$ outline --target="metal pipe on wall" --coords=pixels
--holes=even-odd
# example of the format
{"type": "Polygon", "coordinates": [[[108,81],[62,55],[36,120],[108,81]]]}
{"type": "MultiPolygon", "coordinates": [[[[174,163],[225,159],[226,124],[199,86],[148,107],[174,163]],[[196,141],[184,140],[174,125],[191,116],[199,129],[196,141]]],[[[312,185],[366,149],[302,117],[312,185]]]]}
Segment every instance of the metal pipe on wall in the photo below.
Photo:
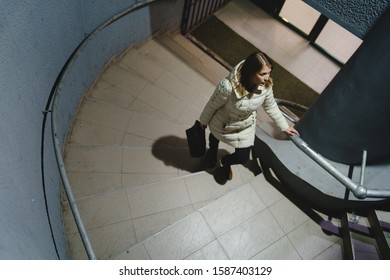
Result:
{"type": "Polygon", "coordinates": [[[52,99],[51,112],[52,138],[58,167],[65,191],[66,192],[71,209],[84,246],[86,250],[89,259],[93,260],[97,260],[93,249],[79,212],[77,206],[67,174],[62,155],[62,150],[60,146],[60,141],[57,128],[56,119],[56,110],[61,94],[61,86],[64,80],[71,69],[72,66],[87,45],[91,43],[94,37],[108,26],[130,13],[142,8],[158,0],[147,0],[135,4],[123,11],[113,16],[98,27],[86,37],[74,51],[67,61],[62,70],[53,87],[53,94],[50,98],[52,99]]]}

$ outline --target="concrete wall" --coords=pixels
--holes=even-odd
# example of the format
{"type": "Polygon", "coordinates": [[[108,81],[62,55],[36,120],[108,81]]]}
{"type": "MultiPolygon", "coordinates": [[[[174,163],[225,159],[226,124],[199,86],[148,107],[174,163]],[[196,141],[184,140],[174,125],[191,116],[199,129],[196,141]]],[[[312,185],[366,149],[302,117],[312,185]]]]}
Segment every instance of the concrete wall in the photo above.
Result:
{"type": "Polygon", "coordinates": [[[389,4],[389,0],[353,0],[355,1],[347,0],[302,0],[314,8],[352,33],[356,36],[362,39],[371,28],[389,4]]]}
{"type": "MultiPolygon", "coordinates": [[[[54,155],[50,127],[50,114],[44,126],[43,112],[46,106],[54,83],[63,66],[74,50],[84,38],[104,21],[138,1],[111,0],[93,0],[89,1],[75,0],[64,1],[42,0],[5,0],[0,2],[0,150],[0,259],[66,259],[68,256],[61,218],[59,176],[54,155]],[[41,138],[45,144],[41,150],[41,138]],[[42,157],[44,169],[40,168],[42,157]]],[[[58,108],[58,127],[61,140],[64,138],[72,123],[73,115],[82,96],[106,62],[114,55],[120,53],[131,44],[141,42],[157,31],[165,31],[179,28],[183,1],[173,0],[160,0],[151,6],[145,7],[118,21],[99,34],[80,55],[63,84],[60,104],[58,108]],[[164,16],[169,10],[169,17],[164,16]]]]}
{"type": "Polygon", "coordinates": [[[303,139],[316,151],[328,159],[349,165],[361,165],[363,149],[367,151],[367,163],[374,163],[390,164],[390,134],[387,129],[390,118],[389,106],[390,102],[390,81],[387,74],[390,61],[390,38],[387,33],[390,25],[390,8],[387,9],[367,34],[362,44],[324,90],[316,101],[298,122],[297,127],[303,139]]]}

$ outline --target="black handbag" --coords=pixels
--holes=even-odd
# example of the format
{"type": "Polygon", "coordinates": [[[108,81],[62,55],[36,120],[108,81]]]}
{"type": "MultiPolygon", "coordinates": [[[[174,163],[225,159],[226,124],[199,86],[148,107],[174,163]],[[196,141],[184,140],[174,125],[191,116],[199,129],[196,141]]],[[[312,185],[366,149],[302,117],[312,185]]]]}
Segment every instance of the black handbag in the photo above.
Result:
{"type": "Polygon", "coordinates": [[[201,127],[200,123],[197,119],[195,123],[191,128],[190,128],[186,130],[187,141],[191,157],[201,157],[205,154],[206,148],[205,129],[201,127]]]}

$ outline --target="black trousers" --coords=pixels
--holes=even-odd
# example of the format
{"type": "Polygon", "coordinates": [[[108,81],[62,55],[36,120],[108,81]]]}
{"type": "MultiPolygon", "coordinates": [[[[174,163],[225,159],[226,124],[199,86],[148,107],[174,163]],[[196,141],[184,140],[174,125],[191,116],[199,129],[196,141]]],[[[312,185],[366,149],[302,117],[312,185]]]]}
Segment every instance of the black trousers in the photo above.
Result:
{"type": "MultiPolygon", "coordinates": [[[[250,154],[251,148],[252,147],[247,147],[245,148],[235,148],[235,152],[231,154],[227,155],[222,158],[221,162],[223,166],[229,166],[237,164],[244,164],[248,162],[250,154]]],[[[219,141],[211,132],[209,135],[209,142],[210,152],[215,153],[215,157],[216,156],[218,151],[219,141]]]]}

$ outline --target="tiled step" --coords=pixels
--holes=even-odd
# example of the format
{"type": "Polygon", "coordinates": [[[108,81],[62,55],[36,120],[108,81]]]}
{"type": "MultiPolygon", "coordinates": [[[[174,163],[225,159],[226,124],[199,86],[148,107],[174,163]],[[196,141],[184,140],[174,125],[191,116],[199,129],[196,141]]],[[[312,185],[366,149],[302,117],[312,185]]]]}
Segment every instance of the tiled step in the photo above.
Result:
{"type": "Polygon", "coordinates": [[[126,188],[129,203],[133,221],[136,231],[138,243],[149,237],[180,219],[184,215],[189,215],[194,211],[234,189],[253,178],[250,174],[241,168],[234,168],[235,179],[223,186],[216,184],[212,174],[202,171],[195,173],[190,173],[174,179],[163,180],[151,184],[135,186],[130,186],[126,188]]]}
{"type": "MultiPolygon", "coordinates": [[[[211,201],[210,203],[193,212],[193,213],[181,219],[138,244],[129,248],[114,259],[138,259],[142,258],[151,259],[184,259],[197,251],[211,243],[215,243],[210,246],[222,255],[220,256],[226,258],[224,251],[216,241],[216,238],[210,227],[202,214],[202,210],[208,209],[208,205],[213,205],[211,201]]],[[[242,188],[238,188],[232,191],[235,194],[239,193],[236,191],[242,188]]],[[[212,211],[209,211],[210,217],[213,216],[212,211]]],[[[226,196],[223,196],[215,201],[216,202],[226,196]]],[[[222,216],[220,220],[224,220],[222,216]]],[[[237,198],[237,195],[232,196],[237,198]]],[[[210,184],[206,184],[210,187],[210,184]]]]}
{"type": "Polygon", "coordinates": [[[214,84],[217,84],[223,78],[227,76],[229,71],[225,68],[219,64],[206,53],[196,46],[190,40],[178,33],[175,34],[167,34],[159,38],[158,37],[158,41],[165,45],[169,49],[178,56],[191,66],[191,68],[197,71],[214,84]]]}
{"type": "MultiPolygon", "coordinates": [[[[167,259],[299,259],[317,254],[318,248],[312,248],[303,253],[300,248],[302,240],[297,240],[294,245],[290,240],[296,236],[292,233],[289,239],[284,235],[293,228],[298,227],[309,229],[317,235],[323,237],[317,225],[311,222],[304,213],[300,212],[267,183],[261,174],[255,178],[197,210],[140,243],[119,254],[115,259],[152,259],[156,260],[167,259]],[[289,223],[285,223],[286,215],[276,206],[289,207],[294,217],[289,223]]],[[[330,236],[322,240],[322,249],[333,245],[338,239],[330,236]]]]}
{"type": "Polygon", "coordinates": [[[205,79],[202,75],[195,71],[185,62],[178,59],[176,55],[167,50],[167,48],[157,40],[150,40],[139,48],[130,48],[118,59],[107,66],[103,73],[99,77],[91,90],[87,93],[90,97],[114,104],[128,110],[145,113],[161,118],[186,124],[191,124],[198,118],[201,111],[214,89],[215,85],[205,79]]]}
{"type": "MultiPolygon", "coordinates": [[[[255,177],[244,167],[236,166],[234,170],[234,179],[225,185],[217,185],[211,173],[203,171],[178,175],[171,173],[142,173],[137,170],[133,172],[127,170],[120,173],[92,172],[69,172],[71,181],[77,179],[73,187],[80,213],[89,235],[96,255],[100,259],[109,259],[131,246],[139,243],[188,215],[212,201],[237,188],[255,177]],[[142,183],[146,180],[152,183],[142,183]]],[[[68,205],[64,202],[64,220],[67,230],[72,257],[76,259],[85,258],[83,250],[78,250],[82,245],[68,205]]],[[[154,172],[163,172],[163,170],[157,170],[154,172]]]]}

